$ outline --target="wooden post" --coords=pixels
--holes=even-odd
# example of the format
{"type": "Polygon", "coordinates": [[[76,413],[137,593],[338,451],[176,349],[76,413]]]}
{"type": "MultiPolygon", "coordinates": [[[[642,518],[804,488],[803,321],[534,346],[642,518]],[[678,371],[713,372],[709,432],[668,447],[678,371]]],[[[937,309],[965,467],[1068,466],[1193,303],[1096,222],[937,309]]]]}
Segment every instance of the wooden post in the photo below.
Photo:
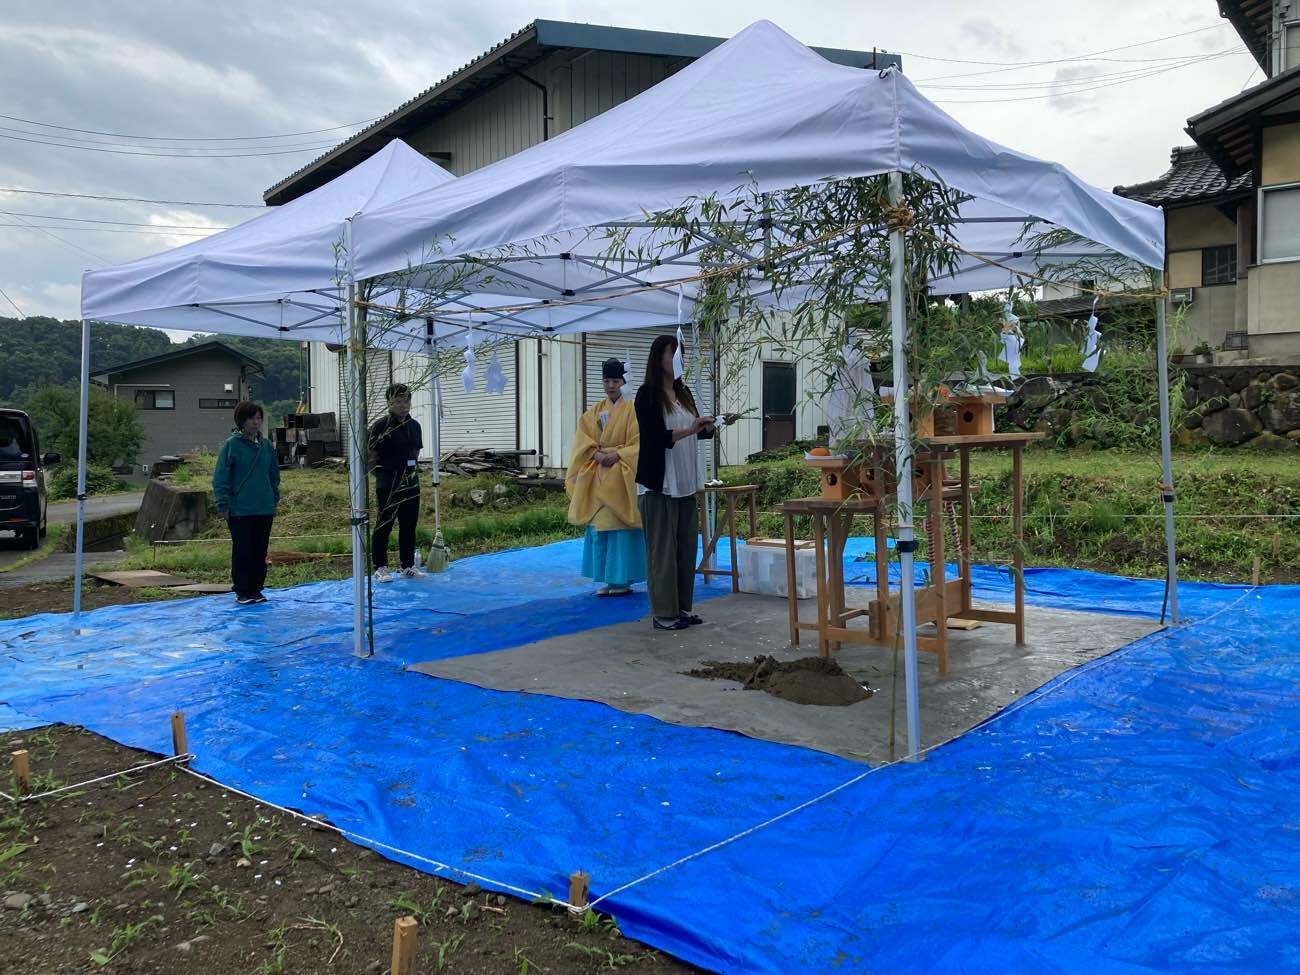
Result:
{"type": "Polygon", "coordinates": [[[396,919],[394,925],[393,945],[390,969],[392,975],[415,975],[418,922],[414,916],[406,916],[396,919]]]}
{"type": "Polygon", "coordinates": [[[586,908],[589,902],[589,875],[581,870],[571,874],[569,880],[569,905],[576,909],[586,908]]]}
{"type": "Polygon", "coordinates": [[[1017,645],[1025,645],[1025,598],[1023,544],[1023,506],[1024,496],[1022,466],[1023,444],[1017,443],[1012,447],[1013,463],[1012,477],[1013,511],[1014,566],[1016,576],[1014,585],[1015,601],[1015,636],[1017,645]]]}
{"type": "Polygon", "coordinates": [[[15,799],[30,793],[30,773],[28,757],[28,750],[15,750],[11,755],[15,794],[15,799]]]}
{"type": "Polygon", "coordinates": [[[1272,550],[1274,563],[1280,559],[1281,544],[1280,531],[1275,531],[1272,541],[1272,550]]]}
{"type": "Polygon", "coordinates": [[[783,510],[784,520],[784,534],[786,565],[787,592],[790,638],[791,647],[797,647],[799,643],[798,611],[797,596],[796,554],[793,531],[793,513],[788,510],[783,510]]]}
{"type": "Polygon", "coordinates": [[[189,753],[184,715],[182,711],[176,711],[171,716],[171,731],[174,756],[181,756],[189,753]]]}
{"type": "Polygon", "coordinates": [[[1253,558],[1252,568],[1251,585],[1257,587],[1261,584],[1261,560],[1258,555],[1253,558]]]}

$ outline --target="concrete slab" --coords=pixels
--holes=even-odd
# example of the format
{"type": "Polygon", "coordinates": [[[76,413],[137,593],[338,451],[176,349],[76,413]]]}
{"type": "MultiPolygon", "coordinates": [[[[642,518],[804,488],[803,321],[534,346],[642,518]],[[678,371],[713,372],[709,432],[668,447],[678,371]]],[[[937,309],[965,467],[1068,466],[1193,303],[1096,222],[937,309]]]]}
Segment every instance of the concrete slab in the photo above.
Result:
{"type": "Polygon", "coordinates": [[[184,592],[200,594],[220,594],[229,593],[233,590],[231,584],[201,583],[196,583],[185,585],[167,587],[178,592],[184,592]]]}
{"type": "MultiPolygon", "coordinates": [[[[518,691],[601,702],[627,712],[647,714],[671,723],[729,730],[757,738],[799,745],[875,764],[891,759],[891,692],[895,686],[893,653],[888,648],[845,646],[836,656],[843,668],[877,693],[868,700],[841,707],[798,705],[729,681],[694,678],[684,673],[708,661],[744,661],[763,653],[788,661],[815,654],[816,646],[789,647],[786,602],[781,599],[737,593],[708,601],[697,607],[708,623],[685,631],[657,632],[645,621],[611,626],[507,650],[415,664],[409,670],[496,690],[518,691]]],[[[1027,609],[1027,646],[1015,647],[1012,627],[992,624],[951,635],[950,674],[940,678],[934,655],[919,654],[923,744],[933,744],[960,734],[1062,672],[1110,652],[1159,628],[1147,620],[1031,607],[1027,609]]],[[[892,721],[895,758],[906,750],[901,658],[898,664],[896,713],[892,721]]],[[[871,594],[864,590],[850,590],[850,605],[863,605],[871,594]]],[[[803,607],[804,618],[812,617],[812,605],[803,607]]]]}

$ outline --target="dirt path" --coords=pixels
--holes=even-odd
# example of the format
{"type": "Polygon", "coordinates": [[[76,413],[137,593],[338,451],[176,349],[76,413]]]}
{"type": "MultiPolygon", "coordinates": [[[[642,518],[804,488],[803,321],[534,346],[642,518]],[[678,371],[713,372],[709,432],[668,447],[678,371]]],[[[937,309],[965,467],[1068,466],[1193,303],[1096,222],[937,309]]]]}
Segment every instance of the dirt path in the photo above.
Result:
{"type": "MultiPolygon", "coordinates": [[[[561,909],[535,905],[432,878],[347,842],[332,830],[310,826],[167,765],[26,805],[0,819],[0,934],[6,973],[99,972],[169,973],[200,970],[206,975],[294,972],[382,974],[389,966],[394,921],[406,915],[419,919],[416,971],[458,973],[559,973],[579,975],[616,970],[668,974],[698,971],[622,937],[608,917],[573,918],[561,909]]],[[[55,726],[0,736],[0,753],[28,749],[35,789],[46,790],[156,760],[79,729],[55,726]]]]}

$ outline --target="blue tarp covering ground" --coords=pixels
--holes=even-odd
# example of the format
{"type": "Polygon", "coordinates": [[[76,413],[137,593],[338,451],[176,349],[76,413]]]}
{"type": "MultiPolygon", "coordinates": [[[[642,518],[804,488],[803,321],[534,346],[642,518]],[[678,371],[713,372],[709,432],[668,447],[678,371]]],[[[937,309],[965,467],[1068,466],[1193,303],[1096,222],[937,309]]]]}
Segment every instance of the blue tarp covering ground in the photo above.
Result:
{"type": "MultiPolygon", "coordinates": [[[[269,605],[238,609],[225,597],[105,609],[84,616],[88,634],[71,634],[66,616],[0,622],[0,725],[68,721],[153,752],[169,750],[168,713],[184,709],[197,769],[270,801],[325,816],[346,829],[516,887],[564,895],[568,872],[585,868],[600,895],[855,779],[852,785],[776,823],[640,883],[604,902],[628,934],[705,967],[728,972],[1264,972],[1300,968],[1300,755],[1295,744],[1300,721],[1300,589],[1191,586],[1180,588],[1184,610],[1202,621],[1157,634],[1065,675],[922,762],[872,771],[833,756],[706,729],[677,727],[593,703],[491,691],[403,672],[405,662],[519,646],[540,638],[638,618],[645,599],[595,600],[575,573],[579,542],[458,561],[445,575],[377,589],[377,661],[350,658],[348,584],[320,583],[277,593],[269,605]]],[[[1029,573],[1030,602],[1158,616],[1161,585],[1056,569],[1029,573]]],[[[979,595],[1007,598],[1006,572],[982,571],[979,595]]]]}

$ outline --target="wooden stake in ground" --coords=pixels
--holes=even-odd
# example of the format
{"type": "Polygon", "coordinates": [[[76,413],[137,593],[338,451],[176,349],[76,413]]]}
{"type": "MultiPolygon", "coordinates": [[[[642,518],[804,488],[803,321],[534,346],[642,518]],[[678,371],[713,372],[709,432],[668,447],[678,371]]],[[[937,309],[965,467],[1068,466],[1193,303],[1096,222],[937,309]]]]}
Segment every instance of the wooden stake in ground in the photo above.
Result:
{"type": "Polygon", "coordinates": [[[1261,560],[1259,556],[1255,556],[1253,560],[1251,582],[1252,586],[1258,587],[1261,583],[1261,560]]]}
{"type": "Polygon", "coordinates": [[[11,755],[15,794],[16,798],[30,793],[30,774],[28,754],[26,749],[14,751],[11,755]]]}
{"type": "Polygon", "coordinates": [[[394,926],[393,946],[391,962],[391,975],[415,975],[418,921],[412,915],[396,919],[394,926]]]}
{"type": "Polygon", "coordinates": [[[1272,541],[1272,551],[1274,563],[1280,559],[1281,543],[1280,531],[1275,531],[1272,541]]]}
{"type": "Polygon", "coordinates": [[[171,728],[174,756],[180,756],[189,754],[184,715],[180,710],[171,714],[171,728]]]}
{"type": "Polygon", "coordinates": [[[589,902],[589,876],[586,872],[578,871],[570,875],[569,894],[568,902],[572,908],[585,908],[589,902]]]}

